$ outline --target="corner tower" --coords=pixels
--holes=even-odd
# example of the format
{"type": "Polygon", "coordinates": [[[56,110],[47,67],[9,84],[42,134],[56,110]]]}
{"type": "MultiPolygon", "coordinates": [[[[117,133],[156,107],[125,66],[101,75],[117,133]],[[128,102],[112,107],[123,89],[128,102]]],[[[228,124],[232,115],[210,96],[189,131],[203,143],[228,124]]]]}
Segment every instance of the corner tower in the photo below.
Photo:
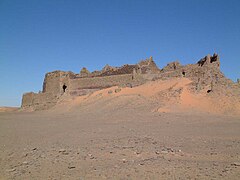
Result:
{"type": "Polygon", "coordinates": [[[75,76],[74,73],[70,72],[58,71],[53,71],[55,72],[50,72],[45,75],[43,86],[43,93],[49,93],[58,94],[62,94],[64,92],[64,88],[65,89],[67,93],[70,83],[69,84],[70,78],[73,78],[75,76]]]}

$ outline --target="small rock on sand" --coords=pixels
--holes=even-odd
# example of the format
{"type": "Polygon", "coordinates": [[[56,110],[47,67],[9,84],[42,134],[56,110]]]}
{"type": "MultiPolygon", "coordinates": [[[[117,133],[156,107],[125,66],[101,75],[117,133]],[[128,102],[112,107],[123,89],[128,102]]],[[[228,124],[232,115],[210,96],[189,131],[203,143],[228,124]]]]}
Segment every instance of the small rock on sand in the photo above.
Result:
{"type": "Polygon", "coordinates": [[[59,152],[66,152],[66,150],[64,149],[60,149],[59,152]]]}
{"type": "Polygon", "coordinates": [[[71,165],[67,167],[69,168],[67,169],[72,169],[77,168],[75,166],[71,165]]]}
{"type": "Polygon", "coordinates": [[[14,168],[10,169],[5,170],[8,172],[13,172],[17,170],[14,168]]]}
{"type": "Polygon", "coordinates": [[[122,162],[125,163],[128,161],[126,159],[122,159],[122,162]]]}
{"type": "Polygon", "coordinates": [[[160,154],[160,152],[159,151],[155,151],[156,154],[160,154]]]}
{"type": "Polygon", "coordinates": [[[234,166],[240,166],[240,162],[235,162],[230,165],[234,166]]]}
{"type": "Polygon", "coordinates": [[[117,93],[121,91],[120,87],[119,89],[118,87],[116,90],[115,88],[115,93],[117,93]]]}
{"type": "Polygon", "coordinates": [[[29,162],[25,161],[21,163],[24,165],[28,165],[28,163],[29,162]]]}

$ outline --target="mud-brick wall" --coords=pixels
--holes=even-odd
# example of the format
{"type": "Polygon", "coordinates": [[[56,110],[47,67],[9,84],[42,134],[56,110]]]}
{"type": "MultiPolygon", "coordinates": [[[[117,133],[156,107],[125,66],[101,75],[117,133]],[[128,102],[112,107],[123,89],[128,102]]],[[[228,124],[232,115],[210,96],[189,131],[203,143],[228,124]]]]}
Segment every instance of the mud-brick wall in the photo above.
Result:
{"type": "Polygon", "coordinates": [[[43,90],[44,94],[46,92],[59,93],[60,89],[60,83],[59,85],[60,77],[60,72],[56,72],[58,71],[54,72],[48,73],[45,75],[43,86],[43,90]]]}
{"type": "Polygon", "coordinates": [[[34,97],[35,93],[31,92],[23,94],[21,107],[23,108],[30,107],[32,104],[34,97]]]}
{"type": "Polygon", "coordinates": [[[139,77],[133,79],[132,74],[125,74],[123,75],[117,75],[100,77],[88,78],[82,78],[70,79],[70,90],[85,89],[94,89],[99,88],[97,89],[107,88],[107,87],[123,85],[129,83],[140,83],[143,81],[144,81],[142,77],[139,76],[139,77]]]}
{"type": "Polygon", "coordinates": [[[70,72],[59,71],[55,71],[46,74],[45,77],[43,85],[43,92],[46,93],[46,92],[49,93],[59,94],[63,93],[63,88],[62,88],[64,84],[68,87],[69,86],[69,82],[70,76],[73,74],[70,72]]]}
{"type": "Polygon", "coordinates": [[[30,92],[32,93],[27,93],[23,95],[22,102],[22,108],[24,109],[28,108],[32,108],[34,110],[40,110],[49,109],[49,108],[54,106],[57,102],[59,98],[59,96],[52,93],[34,93],[30,92]]]}

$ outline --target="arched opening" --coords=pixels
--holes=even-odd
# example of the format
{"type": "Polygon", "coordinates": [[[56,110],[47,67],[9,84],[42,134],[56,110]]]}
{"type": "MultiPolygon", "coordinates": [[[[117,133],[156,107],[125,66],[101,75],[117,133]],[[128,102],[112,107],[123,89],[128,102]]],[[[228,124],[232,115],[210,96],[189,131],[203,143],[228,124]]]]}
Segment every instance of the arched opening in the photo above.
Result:
{"type": "Polygon", "coordinates": [[[65,84],[61,87],[63,88],[63,92],[65,92],[67,88],[67,86],[65,84]]]}

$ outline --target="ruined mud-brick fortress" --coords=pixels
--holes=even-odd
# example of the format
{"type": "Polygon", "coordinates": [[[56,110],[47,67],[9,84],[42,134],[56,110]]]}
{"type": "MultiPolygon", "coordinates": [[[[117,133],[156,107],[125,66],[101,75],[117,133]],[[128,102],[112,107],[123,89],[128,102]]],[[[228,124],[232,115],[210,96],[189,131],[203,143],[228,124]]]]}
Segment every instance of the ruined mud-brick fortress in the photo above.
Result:
{"type": "Polygon", "coordinates": [[[26,109],[30,108],[33,110],[40,110],[52,108],[63,96],[80,96],[88,94],[101,89],[108,88],[113,86],[128,87],[132,88],[132,87],[141,85],[149,81],[160,79],[164,80],[176,77],[185,77],[192,80],[192,89],[195,93],[207,88],[207,93],[211,92],[220,87],[235,87],[239,85],[226,78],[220,71],[220,63],[218,54],[214,54],[213,56],[209,55],[206,56],[200,60],[195,64],[191,64],[183,66],[178,61],[170,63],[162,69],[159,69],[151,57],[148,59],[140,61],[137,65],[124,65],[120,67],[112,67],[107,65],[100,71],[89,72],[86,68],[83,68],[78,75],[70,71],[67,72],[63,71],[56,71],[50,72],[45,75],[42,92],[36,93],[31,92],[23,94],[22,103],[22,109],[26,109]]]}

